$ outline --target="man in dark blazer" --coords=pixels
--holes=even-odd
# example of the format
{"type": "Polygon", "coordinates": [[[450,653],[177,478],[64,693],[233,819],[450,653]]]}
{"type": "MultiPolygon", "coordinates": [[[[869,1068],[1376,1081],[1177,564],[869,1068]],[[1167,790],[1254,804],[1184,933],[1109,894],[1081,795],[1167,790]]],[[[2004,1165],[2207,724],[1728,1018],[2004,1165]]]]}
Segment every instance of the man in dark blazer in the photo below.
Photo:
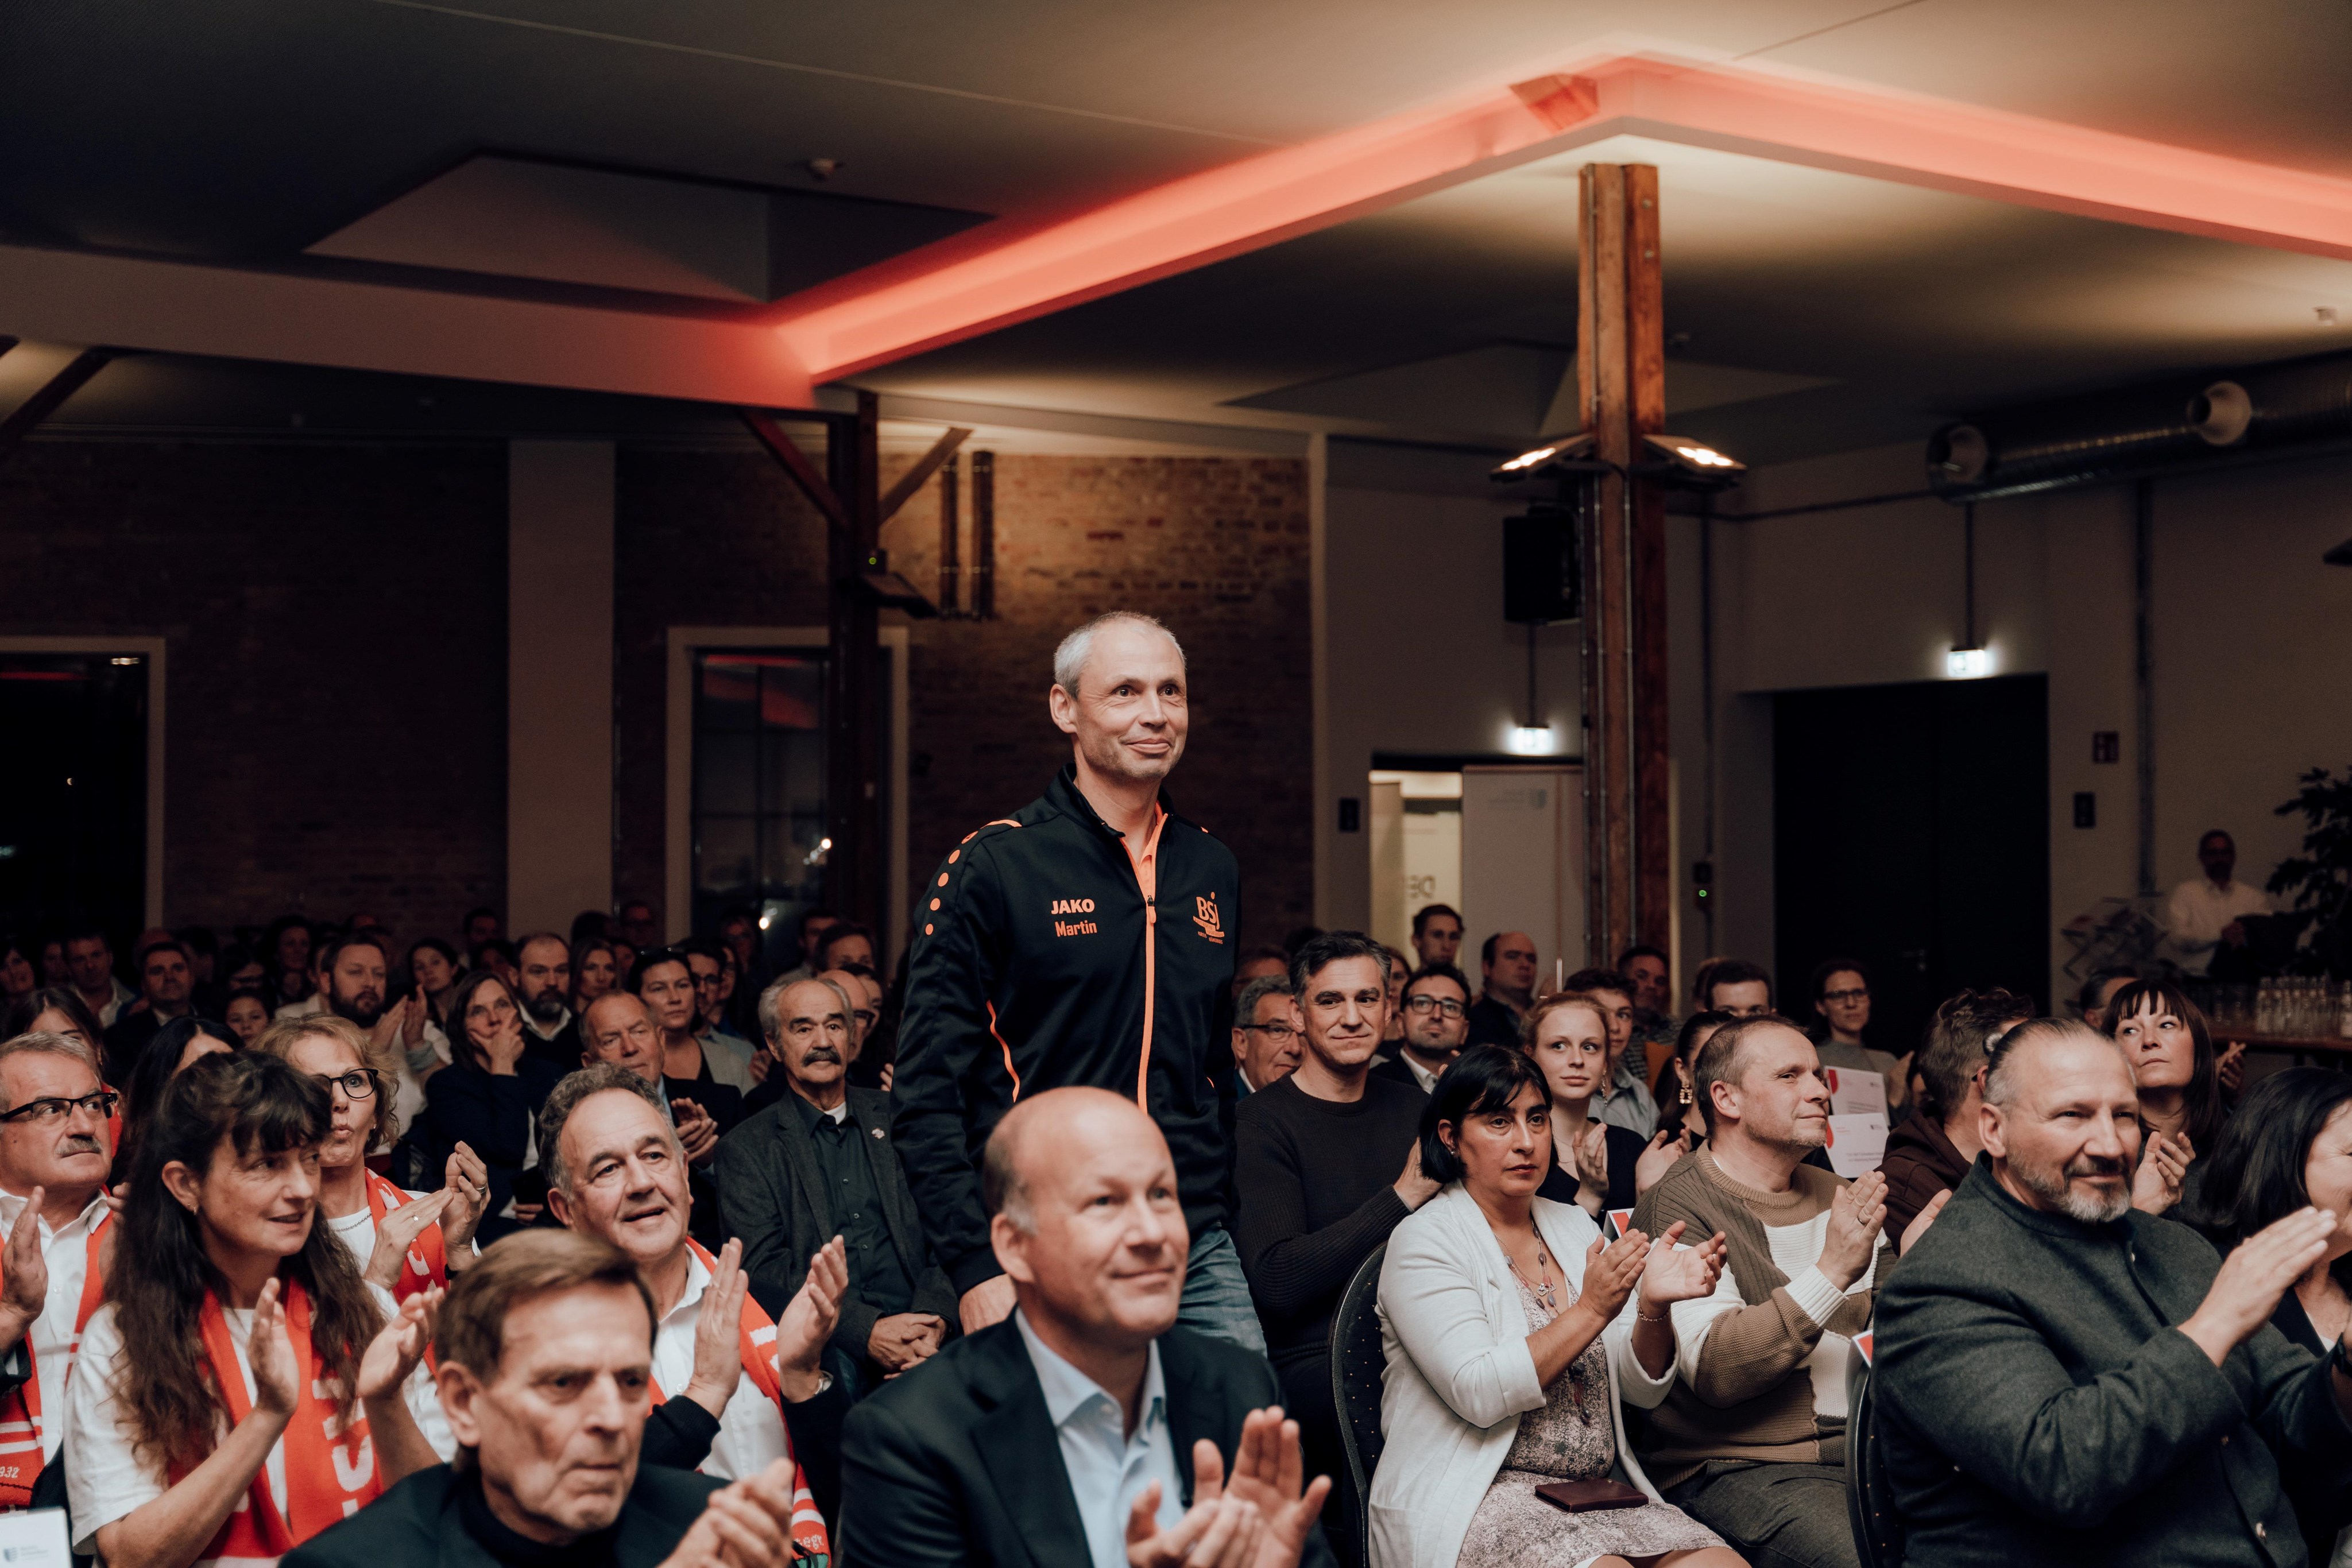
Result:
{"type": "Polygon", "coordinates": [[[719,1561],[722,1522],[771,1546],[772,1561],[828,1549],[825,1531],[813,1507],[796,1509],[790,1459],[730,1486],[696,1473],[640,1465],[655,1322],[652,1300],[630,1260],[604,1242],[568,1232],[532,1230],[506,1239],[459,1277],[443,1305],[436,1339],[437,1387],[460,1457],[400,1480],[373,1503],[302,1543],[282,1560],[290,1568],[530,1568],[552,1562],[610,1563],[616,1568],[654,1568],[677,1555],[689,1561],[719,1561]],[[549,1398],[544,1389],[558,1375],[574,1380],[567,1397],[549,1398]]]}
{"type": "Polygon", "coordinates": [[[1265,1360],[1227,1342],[1176,1327],[1189,1243],[1172,1157],[1155,1124],[1131,1101],[1098,1089],[1066,1087],[1024,1100],[997,1124],[987,1145],[982,1173],[993,1250],[1017,1294],[1014,1314],[951,1344],[912,1375],[891,1382],[854,1409],[845,1429],[841,1552],[847,1561],[914,1568],[997,1564],[1008,1568],[1124,1568],[1131,1546],[1150,1561],[1216,1560],[1237,1535],[1250,1563],[1328,1566],[1333,1559],[1315,1521],[1331,1484],[1326,1477],[1303,1486],[1297,1424],[1280,1418],[1277,1385],[1265,1360]]]}
{"type": "Polygon", "coordinates": [[[1399,1054],[1373,1067],[1371,1076],[1408,1084],[1424,1093],[1432,1092],[1436,1080],[1462,1051],[1467,1035],[1470,998],[1465,978],[1450,966],[1436,966],[1420,971],[1405,982],[1399,1000],[1406,1031],[1399,1054]]]}
{"type": "Polygon", "coordinates": [[[761,1301],[784,1301],[799,1290],[814,1253],[838,1233],[845,1242],[851,1280],[832,1343],[866,1388],[911,1368],[940,1349],[956,1315],[956,1297],[946,1277],[928,1259],[919,1219],[892,1142],[888,1096],[878,1092],[848,1088],[845,1075],[855,1025],[849,1000],[834,982],[823,978],[773,983],[759,1000],[760,1025],[775,1064],[768,1082],[782,1081],[787,1092],[722,1140],[712,1171],[728,1229],[743,1242],[743,1262],[761,1301]]]}

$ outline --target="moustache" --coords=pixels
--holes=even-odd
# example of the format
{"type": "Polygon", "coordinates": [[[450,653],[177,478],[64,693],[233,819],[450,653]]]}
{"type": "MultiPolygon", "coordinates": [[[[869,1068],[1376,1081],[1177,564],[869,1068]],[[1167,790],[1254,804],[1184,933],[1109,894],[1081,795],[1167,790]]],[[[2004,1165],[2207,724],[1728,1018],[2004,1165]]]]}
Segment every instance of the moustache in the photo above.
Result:
{"type": "Polygon", "coordinates": [[[843,1059],[838,1049],[828,1046],[816,1046],[806,1052],[803,1059],[804,1063],[829,1062],[838,1063],[843,1059]]]}
{"type": "Polygon", "coordinates": [[[2119,1157],[2082,1155],[2068,1163],[2063,1174],[2070,1180],[2085,1177],[2104,1177],[2123,1178],[2129,1174],[2124,1161],[2119,1157]]]}
{"type": "Polygon", "coordinates": [[[58,1145],[57,1152],[61,1157],[89,1153],[103,1153],[102,1145],[94,1137],[85,1134],[70,1134],[58,1145]]]}

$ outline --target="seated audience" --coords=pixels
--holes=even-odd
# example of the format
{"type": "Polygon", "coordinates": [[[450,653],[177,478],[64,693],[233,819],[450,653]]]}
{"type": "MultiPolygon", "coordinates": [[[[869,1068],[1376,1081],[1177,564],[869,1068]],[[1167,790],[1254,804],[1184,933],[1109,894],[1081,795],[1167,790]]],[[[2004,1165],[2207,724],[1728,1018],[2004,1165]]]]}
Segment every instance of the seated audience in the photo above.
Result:
{"type": "MultiPolygon", "coordinates": [[[[2316,1207],[2338,1219],[2320,1259],[2283,1291],[2269,1322],[2292,1343],[2321,1358],[2352,1324],[2352,1076],[2329,1069],[2293,1067],[2261,1080],[2215,1138],[2199,1202],[2181,1216],[2225,1254],[2301,1209],[2316,1207]]],[[[2287,1485],[2312,1563],[2324,1565],[2338,1559],[2340,1533],[2352,1521],[2352,1488],[2305,1485],[2288,1477],[2287,1485]]]]}
{"type": "Polygon", "coordinates": [[[1622,1562],[1675,1568],[1742,1568],[1716,1534],[1657,1496],[1627,1445],[1622,1404],[1655,1407],[1675,1380],[1674,1303],[1708,1296],[1725,1256],[1723,1238],[1681,1248],[1679,1226],[1654,1246],[1637,1231],[1607,1247],[1590,1218],[1538,1192],[1551,1141],[1547,1085],[1526,1055],[1475,1047],[1452,1067],[1423,1110],[1422,1166],[1445,1182],[1440,1195],[1398,1227],[1381,1265],[1379,1302],[1387,1366],[1381,1415],[1385,1445],[1370,1496],[1373,1568],[1562,1568],[1622,1562]],[[1535,1494],[1553,1482],[1602,1481],[1621,1475],[1640,1491],[1638,1506],[1564,1513],[1535,1494]]]}
{"type": "Polygon", "coordinates": [[[1979,1132],[1982,1076],[1992,1041],[2034,1015],[2031,1000],[1995,988],[1985,991],[1965,990],[1941,1003],[1932,1019],[1912,1069],[1923,1085],[1916,1113],[1892,1129],[1879,1171],[1886,1181],[1887,1227],[1899,1237],[1944,1194],[1957,1187],[1981,1151],[1979,1132]]]}
{"type": "Polygon", "coordinates": [[[1674,1014],[1670,959],[1663,950],[1648,945],[1635,945],[1622,951],[1612,971],[1624,977],[1633,987],[1633,1021],[1632,1042],[1643,1048],[1641,1060],[1645,1066],[1654,1054],[1649,1049],[1653,1045],[1672,1047],[1679,1031],[1679,1022],[1674,1014]]]}
{"type": "Polygon", "coordinates": [[[278,1057],[320,1083],[330,1095],[330,1125],[318,1148],[319,1210],[329,1229],[346,1245],[367,1281],[400,1300],[436,1288],[443,1289],[473,1260],[472,1239],[488,1196],[486,1167],[466,1143],[457,1143],[445,1162],[446,1186],[430,1195],[404,1190],[366,1167],[369,1154],[390,1148],[400,1130],[382,1074],[370,1065],[368,1038],[349,1021],[327,1014],[275,1022],[252,1049],[278,1057]]]}
{"type": "Polygon", "coordinates": [[[491,1249],[449,1293],[435,1341],[439,1392],[460,1449],[455,1463],[425,1469],[287,1556],[284,1568],[446,1568],[491,1563],[514,1568],[779,1568],[792,1559],[823,1555],[823,1528],[800,1501],[789,1461],[779,1459],[758,1476],[730,1485],[643,1458],[653,1372],[654,1307],[632,1261],[608,1245],[558,1230],[521,1233],[491,1249]]]}
{"type": "Polygon", "coordinates": [[[138,1133],[152,1117],[166,1087],[178,1073],[201,1057],[245,1048],[227,1027],[188,1016],[167,1024],[150,1043],[122,1090],[121,1113],[116,1127],[111,1183],[128,1180],[138,1133]]]}
{"type": "Polygon", "coordinates": [[[587,1006],[615,988],[621,981],[615,951],[611,941],[600,936],[575,942],[571,1006],[576,1018],[587,1006]]]}
{"type": "Polygon", "coordinates": [[[87,1006],[71,987],[42,986],[20,998],[9,1007],[3,1039],[33,1032],[58,1034],[85,1048],[93,1061],[103,1066],[103,1034],[87,1006]]]}
{"type": "Polygon", "coordinates": [[[568,1076],[550,1097],[542,1116],[542,1140],[549,1153],[549,1206],[556,1219],[571,1230],[611,1244],[631,1257],[652,1296],[656,1325],[652,1376],[662,1441],[652,1460],[740,1480],[794,1455],[794,1431],[823,1432],[818,1447],[832,1455],[848,1396],[824,1374],[820,1362],[837,1314],[842,1253],[831,1246],[817,1248],[780,1322],[750,1295],[739,1242],[728,1242],[716,1256],[688,1235],[683,1153],[649,1083],[625,1069],[601,1063],[568,1076]]]}
{"type": "Polygon", "coordinates": [[[1154,1122],[1130,1100],[1096,1088],[1061,1087],[1022,1100],[993,1126],[982,1159],[992,1245],[1017,1295],[1015,1313],[951,1343],[915,1375],[890,1383],[855,1408],[845,1430],[841,1550],[845,1561],[911,1568],[1201,1563],[1272,1568],[1333,1563],[1316,1521],[1331,1482],[1321,1475],[1304,1486],[1297,1423],[1284,1420],[1265,1359],[1233,1343],[1176,1326],[1190,1240],[1169,1145],[1154,1122]]]}
{"type": "Polygon", "coordinates": [[[572,993],[572,957],[569,943],[553,932],[541,931],[525,935],[517,940],[518,969],[517,1000],[522,1014],[526,1051],[565,1072],[574,1070],[582,1058],[583,1045],[570,1000],[572,993]]]}
{"type": "Polygon", "coordinates": [[[677,1133],[688,1163],[691,1234],[708,1249],[722,1248],[729,1238],[718,1191],[708,1172],[718,1154],[721,1127],[688,1093],[709,1097],[714,1092],[731,1092],[723,1085],[663,1078],[661,1036],[644,1003],[627,990],[615,990],[591,1006],[583,1021],[586,1065],[609,1064],[629,1071],[648,1083],[677,1133]]]}
{"type": "Polygon", "coordinates": [[[1238,1075],[1235,1086],[1237,1093],[1244,1096],[1272,1086],[1296,1071],[1303,1052],[1300,1023],[1286,972],[1279,975],[1259,975],[1241,988],[1236,1003],[1232,1050],[1238,1075]]]}
{"type": "Polygon", "coordinates": [[[1459,950],[1465,927],[1458,913],[1446,904],[1432,904],[1422,906],[1412,916],[1411,940],[1416,955],[1417,967],[1443,967],[1458,969],[1459,950]]]}
{"type": "Polygon", "coordinates": [[[728,1001],[733,988],[727,969],[731,957],[722,943],[708,937],[690,937],[677,944],[675,950],[684,958],[691,978],[694,1012],[688,1028],[701,1060],[698,1072],[680,1071],[675,1065],[666,1068],[667,1075],[684,1077],[705,1076],[745,1094],[758,1082],[750,1071],[755,1048],[732,1031],[728,1021],[728,1001]]]}
{"type": "Polygon", "coordinates": [[[1491,935],[1481,946],[1483,993],[1470,1011],[1466,1043],[1515,1047],[1519,1043],[1523,1018],[1534,997],[1538,955],[1533,939],[1525,933],[1510,932],[1491,935]]]}
{"type": "Polygon", "coordinates": [[[1811,978],[1811,1004],[1818,1021],[1812,1032],[1818,1058],[1825,1068],[1879,1073],[1884,1078],[1891,1119],[1907,1104],[1910,1067],[1907,1051],[1903,1057],[1865,1045],[1862,1034],[1871,1019],[1871,983],[1866,967],[1857,959],[1835,956],[1816,967],[1811,978]]]}
{"type": "Polygon", "coordinates": [[[814,953],[814,967],[818,973],[856,964],[862,965],[870,972],[879,972],[873,934],[866,926],[852,922],[835,920],[818,938],[814,953]]]}
{"type": "Polygon", "coordinates": [[[1237,956],[1233,988],[1236,998],[1248,984],[1260,977],[1274,977],[1287,979],[1290,956],[1283,947],[1271,945],[1258,945],[1243,948],[1237,956]]]}
{"type": "Polygon", "coordinates": [[[1906,1568],[2000,1568],[2084,1563],[2289,1563],[2302,1561],[2298,1517],[2282,1485],[2288,1475],[2330,1489],[2352,1479],[2352,1375],[2288,1342],[2270,1326],[2283,1294],[2326,1257],[2344,1216],[2301,1207],[2256,1232],[2222,1260],[2192,1229],[2134,1211],[2130,1183],[2141,1137],[2141,1113],[2129,1066],[2116,1042],[2074,1022],[2043,1019],[2006,1032],[1990,1062],[1980,1123],[1985,1153],[1880,1293],[1872,1388],[1877,1448],[1904,1531],[1906,1568]]]}
{"type": "Polygon", "coordinates": [[[194,973],[188,948],[177,939],[167,936],[143,941],[134,952],[133,967],[141,981],[137,1003],[123,1011],[103,1035],[103,1051],[110,1078],[117,1082],[126,1080],[149,1040],[165,1024],[194,1011],[194,973]]]}
{"type": "Polygon", "coordinates": [[[101,1030],[111,1027],[138,996],[114,972],[114,955],[108,936],[98,926],[85,925],[78,930],[69,928],[62,948],[71,986],[101,1030]]]}
{"type": "Polygon", "coordinates": [[[1372,1075],[1411,1086],[1425,1093],[1431,1092],[1437,1079],[1465,1048],[1468,1030],[1469,995],[1465,979],[1449,966],[1435,966],[1412,976],[1400,989],[1399,1003],[1403,1019],[1403,1035],[1396,1056],[1373,1067],[1372,1075]]]}
{"type": "Polygon", "coordinates": [[[89,1320],[66,1389],[66,1478],[76,1552],[96,1553],[113,1568],[275,1559],[376,1498],[390,1484],[438,1462],[425,1428],[440,1425],[431,1383],[419,1368],[439,1296],[428,1291],[389,1315],[343,1245],[318,1223],[315,1155],[331,1120],[327,1092],[288,1064],[264,1053],[238,1051],[205,1057],[176,1076],[142,1138],[107,1265],[106,1302],[89,1320]]]}
{"type": "MultiPolygon", "coordinates": [[[[118,1099],[100,1081],[95,1060],[85,1047],[54,1033],[18,1034],[0,1044],[0,1224],[7,1234],[0,1276],[0,1364],[23,1368],[23,1381],[0,1393],[0,1509],[26,1508],[64,1437],[66,1390],[77,1347],[103,1295],[102,1259],[110,1214],[105,1188],[111,1157],[109,1123],[118,1099]]],[[[64,1498],[54,1475],[45,1495],[64,1498]]]]}
{"type": "Polygon", "coordinates": [[[1586,968],[1568,977],[1562,991],[1591,997],[1607,1025],[1609,1054],[1607,1071],[1594,1102],[1593,1113],[1598,1120],[1629,1130],[1646,1142],[1655,1130],[1656,1106],[1644,1082],[1646,1061],[1631,1056],[1634,1014],[1632,981],[1612,971],[1586,968]]]}
{"type": "Polygon", "coordinates": [[[1609,1024],[1601,1002],[1590,993],[1562,992],[1538,1000],[1528,1014],[1526,1051],[1535,1063],[1549,1094],[1548,1123],[1552,1158],[1537,1193],[1548,1201],[1577,1206],[1598,1225],[1611,1209],[1631,1209],[1637,1200],[1636,1168],[1647,1145],[1639,1134],[1594,1119],[1592,1113],[1610,1069],[1609,1024]]]}
{"type": "Polygon", "coordinates": [[[1402,988],[1413,972],[1414,965],[1403,953],[1391,946],[1384,948],[1388,968],[1388,1004],[1382,1040],[1378,1055],[1381,1061],[1393,1061],[1401,1049],[1405,1033],[1402,1003],[1402,988]]]}
{"type": "Polygon", "coordinates": [[[748,1052],[740,1066],[721,1058],[722,1047],[707,1052],[697,1033],[702,1017],[689,955],[677,947],[658,947],[641,952],[632,968],[626,991],[639,1000],[659,1031],[662,1078],[689,1086],[690,1095],[719,1122],[721,1135],[738,1121],[742,1090],[719,1073],[722,1066],[750,1084],[748,1052]]]}
{"type": "Polygon", "coordinates": [[[508,983],[486,968],[469,973],[453,988],[451,998],[453,1062],[425,1085],[427,1107],[415,1138],[430,1170],[444,1169],[463,1144],[483,1166],[490,1195],[477,1233],[485,1243],[495,1240],[530,1219],[516,1206],[537,1206],[543,1192],[541,1155],[533,1137],[534,1117],[562,1075],[553,1066],[527,1053],[520,1008],[508,983]]]}
{"type": "Polygon", "coordinates": [[[2083,1021],[2090,1028],[2105,1033],[2107,1027],[2106,1010],[2116,993],[2139,978],[2137,971],[2127,967],[2103,967],[2095,971],[2077,991],[2075,1005],[2083,1021]]]}
{"type": "Polygon", "coordinates": [[[1694,980],[1694,1000],[1697,1009],[1722,1011],[1738,1018],[1769,1015],[1773,1011],[1773,988],[1769,971],[1749,961],[1734,957],[1719,957],[1707,960],[1700,967],[1694,980]]]}
{"type": "Polygon", "coordinates": [[[267,996],[253,988],[238,988],[230,991],[223,1006],[222,1018],[238,1045],[250,1046],[269,1025],[273,1018],[267,996]]]}
{"type": "Polygon", "coordinates": [[[1685,1019],[1676,1035],[1673,1051],[1653,1087],[1654,1103],[1659,1107],[1659,1131],[1669,1135],[1681,1153],[1688,1153],[1706,1134],[1696,1106],[1695,1065],[1696,1055],[1717,1029],[1733,1020],[1730,1014],[1701,1009],[1685,1019]]]}
{"type": "Polygon", "coordinates": [[[1885,1179],[1873,1172],[1851,1183],[1804,1162],[1826,1139],[1830,1099],[1811,1043],[1785,1019],[1768,1014],[1723,1025],[1696,1058],[1695,1089],[1708,1141],[1640,1199],[1633,1225],[1652,1236],[1675,1224],[1727,1237],[1727,1263],[1711,1296],[1674,1306],[1678,1380],[1650,1420],[1643,1460],[1666,1497],[1748,1553],[1776,1564],[1853,1568],[1859,1560],[1845,1511],[1844,1435],[1848,1364],[1854,1336],[1869,1324],[1877,1281],[1893,1260],[1883,1235],[1885,1179]]]}
{"type": "Polygon", "coordinates": [[[38,946],[24,938],[11,936],[0,938],[0,1007],[11,1007],[42,984],[37,962],[38,946]]]}
{"type": "Polygon", "coordinates": [[[840,922],[841,917],[834,911],[821,907],[813,907],[801,914],[796,927],[796,942],[801,963],[777,977],[794,981],[815,977],[823,967],[815,962],[818,944],[825,933],[840,922]]]}
{"type": "MultiPolygon", "coordinates": [[[[2200,1180],[2196,1163],[2200,1151],[2211,1148],[2228,1113],[2221,1067],[2203,1013],[2179,988],[2166,982],[2136,981],[2116,991],[2107,1009],[2105,1031],[2120,1045],[2134,1075],[2149,1162],[2160,1162],[2169,1173],[2185,1166],[2188,1174],[2170,1183],[2174,1197],[2200,1180]]],[[[2232,1063],[2242,1058],[2242,1047],[2233,1047],[2232,1063]]]]}
{"type": "Polygon", "coordinates": [[[782,1086],[782,1099],[747,1120],[720,1143],[712,1175],[730,1233],[740,1239],[744,1270],[768,1298],[781,1301],[801,1286],[811,1256],[833,1237],[845,1242],[848,1281],[832,1341],[858,1394],[917,1365],[939,1350],[956,1317],[957,1298],[945,1275],[931,1263],[914,1202],[890,1137],[890,1102],[881,1092],[848,1087],[846,1077],[854,1030],[850,1000],[835,983],[819,978],[769,986],[759,1000],[760,1026],[777,1065],[763,1083],[782,1086]]]}
{"type": "MultiPolygon", "coordinates": [[[[390,1008],[389,947],[380,934],[359,930],[335,939],[318,949],[318,989],[312,998],[321,1005],[310,1011],[341,1017],[370,1036],[370,1061],[383,1077],[399,1123],[413,1126],[425,1109],[424,1083],[412,1064],[420,1061],[436,1070],[441,1062],[424,1037],[425,1009],[415,998],[390,1008]]],[[[306,1017],[299,1009],[280,1009],[278,1019],[306,1017]]]]}
{"type": "Polygon", "coordinates": [[[1300,1427],[1307,1464],[1315,1473],[1339,1474],[1346,1468],[1330,1385],[1328,1344],[1331,1313],[1355,1270],[1402,1219],[1438,1190],[1419,1169],[1418,1127],[1426,1096],[1418,1089],[1370,1076],[1386,1009],[1384,948],[1359,932],[1337,931],[1316,937],[1302,946],[1292,966],[1305,1048],[1296,1072],[1243,1101],[1235,1113],[1236,1240],[1287,1410],[1300,1427]]]}

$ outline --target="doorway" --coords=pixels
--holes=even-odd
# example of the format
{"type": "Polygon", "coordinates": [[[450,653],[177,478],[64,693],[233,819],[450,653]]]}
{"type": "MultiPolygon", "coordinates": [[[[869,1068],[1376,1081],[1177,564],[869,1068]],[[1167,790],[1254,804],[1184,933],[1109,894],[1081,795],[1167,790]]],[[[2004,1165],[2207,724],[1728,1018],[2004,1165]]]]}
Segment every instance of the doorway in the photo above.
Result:
{"type": "Polygon", "coordinates": [[[1784,1013],[1810,1023],[1811,971],[1829,957],[1855,957],[1868,967],[1874,996],[1868,1042],[1899,1055],[1915,1049],[1937,1004],[1963,988],[2004,987],[2048,1006],[2050,992],[2049,842],[2046,676],[2033,675],[1781,693],[1774,700],[1776,994],[1784,1013]]]}
{"type": "Polygon", "coordinates": [[[1463,763],[1441,768],[1376,769],[1370,775],[1373,935],[1409,956],[1412,916],[1426,904],[1444,904],[1457,910],[1466,925],[1460,965],[1476,987],[1479,946],[1490,933],[1525,931],[1536,943],[1541,975],[1552,977],[1585,965],[1582,771],[1575,763],[1463,763]]]}
{"type": "Polygon", "coordinates": [[[107,930],[120,952],[128,953],[131,936],[160,914],[160,792],[155,789],[154,675],[161,647],[113,644],[101,651],[33,650],[0,652],[0,731],[16,739],[16,765],[0,771],[0,930],[56,935],[60,925],[87,923],[107,930]]]}

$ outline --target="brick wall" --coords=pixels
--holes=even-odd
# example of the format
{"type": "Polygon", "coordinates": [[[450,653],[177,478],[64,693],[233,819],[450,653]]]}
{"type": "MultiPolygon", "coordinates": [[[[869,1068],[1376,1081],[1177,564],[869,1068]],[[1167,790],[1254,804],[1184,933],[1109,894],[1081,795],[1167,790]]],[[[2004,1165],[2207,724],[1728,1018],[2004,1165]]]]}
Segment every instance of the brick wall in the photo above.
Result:
{"type": "Polygon", "coordinates": [[[35,442],[0,464],[0,527],[10,541],[0,589],[0,621],[11,634],[158,634],[167,639],[165,919],[226,927],[296,908],[337,920],[364,907],[400,933],[451,932],[469,904],[502,903],[504,876],[506,459],[504,446],[213,445],[35,442]]]}
{"type": "MultiPolygon", "coordinates": [[[[1271,939],[1308,918],[1312,898],[1307,516],[1305,465],[1290,460],[1098,458],[1003,455],[997,460],[997,620],[914,622],[910,655],[910,876],[919,880],[966,831],[1033,799],[1068,753],[1045,712],[1052,647],[1073,624],[1105,609],[1128,606],[1160,614],[1188,648],[1193,691],[1192,742],[1171,788],[1182,809],[1229,843],[1244,867],[1244,940],[1271,939]]],[[[821,522],[764,455],[624,450],[618,470],[619,831],[614,870],[621,891],[658,902],[662,889],[667,629],[671,625],[823,625],[821,522]]],[[[937,484],[885,528],[893,564],[927,593],[937,593],[937,484]]],[[[912,459],[893,454],[883,464],[886,486],[912,459]]]]}

